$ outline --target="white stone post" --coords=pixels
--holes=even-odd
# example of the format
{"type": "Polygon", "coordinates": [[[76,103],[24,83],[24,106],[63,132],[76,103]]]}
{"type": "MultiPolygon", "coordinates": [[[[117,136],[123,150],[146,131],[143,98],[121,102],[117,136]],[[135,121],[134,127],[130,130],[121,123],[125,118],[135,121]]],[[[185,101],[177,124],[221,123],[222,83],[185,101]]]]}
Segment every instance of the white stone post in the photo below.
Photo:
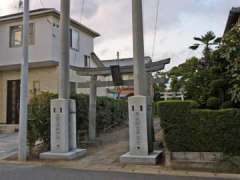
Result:
{"type": "Polygon", "coordinates": [[[156,164],[158,158],[161,152],[153,152],[152,139],[152,120],[151,110],[152,102],[149,96],[148,91],[147,74],[145,69],[144,50],[143,24],[142,7],[142,0],[132,0],[133,36],[133,45],[134,67],[134,96],[129,98],[128,102],[129,116],[129,153],[124,154],[120,158],[121,163],[147,164],[156,164]]]}
{"type": "Polygon", "coordinates": [[[27,160],[27,132],[28,112],[28,67],[29,69],[28,62],[28,57],[29,59],[28,52],[28,44],[29,24],[29,0],[24,0],[24,4],[23,23],[23,47],[21,71],[21,78],[20,107],[20,115],[19,134],[19,144],[18,149],[19,147],[18,156],[19,160],[23,161],[27,160]]]}
{"type": "Polygon", "coordinates": [[[182,91],[181,93],[180,97],[181,95],[181,100],[184,101],[184,93],[182,91]]]}
{"type": "Polygon", "coordinates": [[[167,101],[168,99],[168,93],[166,92],[164,92],[164,100],[167,101]]]}
{"type": "Polygon", "coordinates": [[[97,76],[91,76],[90,87],[89,104],[89,142],[91,143],[95,143],[96,141],[96,106],[97,90],[96,82],[97,80],[97,76]]]}

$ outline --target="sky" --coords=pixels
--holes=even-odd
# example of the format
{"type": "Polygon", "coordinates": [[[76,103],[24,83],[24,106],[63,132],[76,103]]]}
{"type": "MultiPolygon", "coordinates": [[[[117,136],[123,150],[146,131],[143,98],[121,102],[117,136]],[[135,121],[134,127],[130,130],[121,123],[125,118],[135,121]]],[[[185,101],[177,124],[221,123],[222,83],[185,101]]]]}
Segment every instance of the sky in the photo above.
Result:
{"type": "MultiPolygon", "coordinates": [[[[157,32],[154,55],[153,54],[154,29],[157,11],[157,0],[143,0],[144,32],[145,55],[153,57],[153,61],[167,58],[171,58],[171,64],[167,66],[167,69],[182,63],[188,58],[195,56],[201,57],[201,48],[197,51],[193,51],[188,48],[194,43],[193,37],[202,35],[209,31],[213,31],[218,36],[222,36],[225,27],[229,12],[231,8],[240,6],[240,0],[160,0],[160,4],[158,12],[159,16],[157,23],[157,32]]],[[[118,50],[120,53],[120,58],[132,57],[132,27],[131,4],[131,0],[71,0],[71,17],[79,21],[85,25],[100,33],[101,37],[95,39],[95,51],[100,58],[101,59],[111,59],[115,58],[118,50]]],[[[60,9],[60,0],[30,0],[31,9],[43,8],[53,8],[60,9]]],[[[18,0],[1,0],[0,9],[0,15],[10,14],[9,13],[17,12],[18,0]]]]}

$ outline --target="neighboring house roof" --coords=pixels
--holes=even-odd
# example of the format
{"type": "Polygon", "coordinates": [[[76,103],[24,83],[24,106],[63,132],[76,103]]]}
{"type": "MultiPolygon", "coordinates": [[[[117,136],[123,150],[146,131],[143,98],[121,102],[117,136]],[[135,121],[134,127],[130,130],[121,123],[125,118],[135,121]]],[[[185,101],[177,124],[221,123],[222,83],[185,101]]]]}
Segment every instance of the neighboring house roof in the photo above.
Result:
{"type": "MultiPolygon", "coordinates": [[[[40,17],[51,16],[51,15],[57,18],[60,18],[60,12],[55,9],[51,8],[41,8],[43,9],[38,9],[30,11],[30,18],[35,18],[40,17]]],[[[92,36],[92,37],[96,37],[100,36],[100,34],[89,28],[84,25],[73,19],[71,19],[71,24],[77,28],[78,28],[82,31],[92,36]]],[[[23,16],[23,13],[14,13],[16,14],[12,14],[4,16],[0,16],[0,24],[3,23],[10,22],[18,20],[21,20],[23,16]]]]}
{"type": "Polygon", "coordinates": [[[104,65],[97,55],[93,52],[92,51],[91,56],[93,61],[97,66],[98,67],[106,67],[104,65]]]}
{"type": "MultiPolygon", "coordinates": [[[[49,67],[53,67],[58,65],[58,62],[54,61],[43,61],[41,62],[30,62],[29,64],[29,68],[31,69],[40,68],[49,67]]],[[[20,70],[21,68],[21,64],[13,64],[11,65],[0,65],[0,71],[7,71],[20,70]]]]}
{"type": "Polygon", "coordinates": [[[230,11],[226,26],[224,33],[224,34],[226,33],[234,27],[238,22],[240,15],[240,7],[233,7],[230,11]]]}
{"type": "MultiPolygon", "coordinates": [[[[102,62],[105,66],[106,67],[114,66],[115,65],[126,66],[133,65],[133,58],[124,58],[120,59],[114,59],[106,60],[102,60],[102,62]]],[[[152,62],[152,61],[151,57],[147,56],[145,58],[145,63],[147,63],[152,62]]]]}

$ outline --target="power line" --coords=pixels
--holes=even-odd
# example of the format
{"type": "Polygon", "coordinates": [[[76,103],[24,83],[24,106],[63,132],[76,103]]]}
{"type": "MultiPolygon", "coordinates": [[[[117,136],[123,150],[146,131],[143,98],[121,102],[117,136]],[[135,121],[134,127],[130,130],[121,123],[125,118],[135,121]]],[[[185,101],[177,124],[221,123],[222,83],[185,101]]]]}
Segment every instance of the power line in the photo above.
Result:
{"type": "Polygon", "coordinates": [[[156,12],[156,16],[154,28],[154,35],[153,39],[152,54],[152,58],[154,58],[155,54],[156,45],[157,33],[158,24],[159,12],[160,4],[160,0],[157,0],[156,12]]]}
{"type": "Polygon", "coordinates": [[[85,0],[82,0],[82,5],[80,15],[80,23],[82,20],[82,18],[84,14],[85,8],[85,0]]]}
{"type": "Polygon", "coordinates": [[[40,4],[41,4],[42,8],[45,8],[45,6],[42,0],[39,0],[40,4]]]}
{"type": "Polygon", "coordinates": [[[19,0],[18,7],[19,12],[21,10],[23,10],[23,1],[21,0],[19,0]]]}

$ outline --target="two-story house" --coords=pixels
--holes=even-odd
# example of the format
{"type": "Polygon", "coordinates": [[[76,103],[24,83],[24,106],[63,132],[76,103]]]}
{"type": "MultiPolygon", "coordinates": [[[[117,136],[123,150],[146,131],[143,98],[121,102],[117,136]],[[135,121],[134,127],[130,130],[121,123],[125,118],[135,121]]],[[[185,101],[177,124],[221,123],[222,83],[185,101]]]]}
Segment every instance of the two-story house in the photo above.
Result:
{"type": "MultiPolygon", "coordinates": [[[[30,22],[29,45],[29,89],[30,97],[42,91],[48,91],[57,93],[58,87],[58,64],[60,57],[60,31],[59,26],[60,16],[59,12],[54,9],[38,9],[30,12],[30,22]]],[[[18,13],[0,17],[0,124],[18,124],[19,120],[20,80],[20,67],[22,56],[22,17],[22,13],[18,13]]],[[[90,55],[94,50],[94,38],[99,37],[98,33],[81,24],[71,18],[70,39],[70,64],[75,66],[84,67],[94,67],[97,65],[91,60],[90,55]]],[[[72,71],[70,73],[70,81],[74,83],[82,80],[78,78],[84,78],[76,75],[76,72],[72,71]]]]}

